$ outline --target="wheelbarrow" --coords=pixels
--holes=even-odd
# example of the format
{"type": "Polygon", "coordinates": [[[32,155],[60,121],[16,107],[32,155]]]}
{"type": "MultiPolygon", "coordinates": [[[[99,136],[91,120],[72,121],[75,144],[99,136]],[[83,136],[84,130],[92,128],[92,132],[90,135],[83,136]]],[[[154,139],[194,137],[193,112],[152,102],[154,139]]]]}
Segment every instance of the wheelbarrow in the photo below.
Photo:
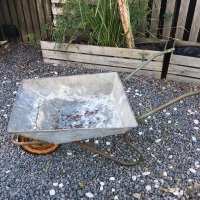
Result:
{"type": "Polygon", "coordinates": [[[137,127],[139,122],[161,110],[177,102],[186,97],[199,94],[200,90],[196,90],[183,95],[174,100],[159,107],[139,117],[135,118],[125,93],[123,85],[117,73],[103,73],[99,74],[79,75],[72,76],[54,77],[37,79],[23,80],[18,91],[13,107],[8,126],[8,132],[12,133],[11,138],[14,145],[18,145],[24,150],[34,154],[47,154],[54,151],[63,143],[73,142],[77,145],[96,153],[120,164],[130,166],[138,164],[145,158],[142,153],[128,138],[128,132],[135,127],[137,127]],[[82,140],[97,137],[101,137],[117,134],[122,134],[125,141],[140,157],[134,162],[125,162],[94,148],[82,140]]]}

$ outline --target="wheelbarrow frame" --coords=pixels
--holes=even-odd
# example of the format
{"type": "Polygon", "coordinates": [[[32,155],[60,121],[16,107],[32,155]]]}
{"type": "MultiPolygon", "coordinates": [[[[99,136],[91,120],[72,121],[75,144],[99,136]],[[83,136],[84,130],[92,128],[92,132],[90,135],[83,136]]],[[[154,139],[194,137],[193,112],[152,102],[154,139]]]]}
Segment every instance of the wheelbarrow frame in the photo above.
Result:
{"type": "MultiPolygon", "coordinates": [[[[137,165],[143,161],[144,160],[144,156],[142,152],[128,139],[128,133],[124,133],[123,136],[124,141],[132,148],[134,152],[136,152],[139,156],[139,158],[134,162],[126,162],[118,159],[102,151],[96,149],[90,145],[85,142],[79,141],[77,141],[73,142],[73,143],[93,152],[98,154],[115,162],[122,165],[128,166],[132,166],[137,165]]],[[[161,110],[162,110],[183,99],[187,97],[200,94],[200,90],[196,90],[192,91],[180,96],[177,98],[167,103],[162,105],[159,107],[136,118],[137,122],[139,123],[148,117],[154,115],[161,110]]],[[[18,146],[43,144],[48,142],[43,141],[25,142],[19,142],[15,140],[15,139],[17,135],[15,133],[11,135],[11,140],[13,144],[18,146]]]]}

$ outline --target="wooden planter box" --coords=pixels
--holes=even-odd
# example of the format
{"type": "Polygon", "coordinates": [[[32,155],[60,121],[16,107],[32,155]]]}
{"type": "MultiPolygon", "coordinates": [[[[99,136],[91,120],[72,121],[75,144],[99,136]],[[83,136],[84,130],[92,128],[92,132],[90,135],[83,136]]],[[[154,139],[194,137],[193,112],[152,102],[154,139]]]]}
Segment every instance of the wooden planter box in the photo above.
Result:
{"type": "MultiPolygon", "coordinates": [[[[88,45],[70,44],[68,47],[68,44],[61,44],[61,48],[55,52],[55,42],[41,41],[41,46],[43,57],[44,62],[46,63],[67,64],[68,66],[89,68],[96,69],[100,69],[112,71],[132,72],[135,69],[142,63],[141,58],[142,58],[141,53],[145,53],[149,54],[145,56],[145,61],[151,56],[158,52],[158,51],[143,50],[122,48],[108,47],[104,47],[88,45]]],[[[163,56],[161,56],[156,58],[145,67],[142,71],[138,72],[138,74],[143,75],[159,78],[161,77],[162,65],[163,60],[163,56]]]]}
{"type": "Polygon", "coordinates": [[[187,56],[176,55],[172,54],[170,60],[168,70],[167,79],[170,80],[174,80],[184,82],[192,83],[196,84],[200,84],[200,58],[191,57],[187,56]]]}

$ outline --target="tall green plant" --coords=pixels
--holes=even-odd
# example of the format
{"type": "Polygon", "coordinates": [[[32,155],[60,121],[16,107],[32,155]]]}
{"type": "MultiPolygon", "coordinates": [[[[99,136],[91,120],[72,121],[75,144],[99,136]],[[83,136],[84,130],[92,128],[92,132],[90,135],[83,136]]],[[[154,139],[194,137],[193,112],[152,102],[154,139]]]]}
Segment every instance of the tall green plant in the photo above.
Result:
{"type": "MultiPolygon", "coordinates": [[[[57,19],[57,26],[49,28],[51,37],[56,43],[65,42],[81,41],[83,38],[89,44],[104,46],[122,47],[126,47],[126,40],[125,35],[123,32],[122,24],[119,16],[118,9],[118,4],[117,0],[97,0],[99,1],[91,0],[68,0],[65,4],[61,17],[57,19]]],[[[129,6],[131,26],[131,30],[136,34],[136,26],[140,19],[146,15],[147,15],[147,10],[140,5],[138,0],[129,0],[129,6]]],[[[142,1],[148,1],[144,0],[142,1]]]]}

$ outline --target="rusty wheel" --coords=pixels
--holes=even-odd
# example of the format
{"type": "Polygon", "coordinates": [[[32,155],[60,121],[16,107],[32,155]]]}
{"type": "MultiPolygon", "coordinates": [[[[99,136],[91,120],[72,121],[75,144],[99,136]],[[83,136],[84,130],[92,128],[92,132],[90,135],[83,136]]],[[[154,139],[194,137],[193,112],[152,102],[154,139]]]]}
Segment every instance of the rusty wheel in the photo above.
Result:
{"type": "MultiPolygon", "coordinates": [[[[29,153],[34,154],[42,155],[49,154],[55,151],[56,150],[57,150],[60,145],[60,144],[43,143],[39,144],[26,145],[20,146],[23,150],[29,153]]],[[[21,142],[25,142],[38,141],[36,140],[22,136],[18,136],[18,141],[21,142]]]]}

